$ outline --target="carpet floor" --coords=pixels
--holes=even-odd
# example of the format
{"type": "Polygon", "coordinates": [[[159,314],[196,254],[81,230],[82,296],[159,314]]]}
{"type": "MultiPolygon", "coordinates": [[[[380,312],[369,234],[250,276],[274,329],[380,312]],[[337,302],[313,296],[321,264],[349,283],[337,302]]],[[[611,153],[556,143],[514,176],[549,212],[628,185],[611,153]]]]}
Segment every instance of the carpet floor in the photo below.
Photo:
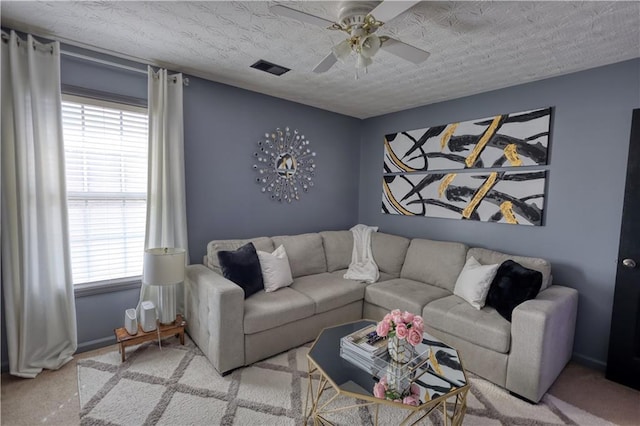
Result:
{"type": "MultiPolygon", "coordinates": [[[[156,344],[150,343],[127,349],[127,360],[122,364],[117,350],[77,361],[81,425],[213,425],[305,425],[303,410],[305,403],[308,381],[306,354],[308,346],[297,348],[221,377],[198,349],[188,338],[185,346],[179,345],[175,339],[167,339],[160,350],[156,344]]],[[[606,421],[548,394],[536,406],[511,396],[503,389],[473,375],[464,425],[612,425],[606,421]]],[[[373,409],[369,407],[341,411],[329,420],[342,425],[372,425],[374,418],[373,409]]],[[[379,412],[379,424],[396,424],[408,411],[382,405],[379,412]]],[[[433,425],[443,424],[439,413],[432,413],[422,424],[433,425]]],[[[351,404],[349,400],[339,399],[333,404],[351,404]]]]}

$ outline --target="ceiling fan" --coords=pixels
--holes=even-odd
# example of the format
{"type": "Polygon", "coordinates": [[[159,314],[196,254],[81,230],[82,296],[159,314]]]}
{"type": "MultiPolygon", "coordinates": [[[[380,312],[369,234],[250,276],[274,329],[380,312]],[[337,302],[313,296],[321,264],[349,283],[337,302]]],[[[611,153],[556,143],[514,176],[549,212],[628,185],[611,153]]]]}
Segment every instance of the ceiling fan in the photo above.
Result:
{"type": "Polygon", "coordinates": [[[429,57],[430,53],[423,50],[387,36],[379,36],[375,33],[385,24],[415,5],[418,1],[404,1],[386,0],[381,2],[377,1],[345,1],[340,4],[337,22],[333,22],[323,18],[279,4],[275,4],[270,7],[271,12],[278,15],[296,19],[303,22],[322,26],[328,29],[342,31],[348,34],[347,38],[332,48],[330,53],[312,70],[316,73],[323,73],[330,69],[338,60],[345,61],[351,54],[355,54],[356,60],[356,79],[358,69],[365,69],[373,63],[373,58],[379,50],[383,50],[409,62],[419,64],[423,62],[429,57]]]}

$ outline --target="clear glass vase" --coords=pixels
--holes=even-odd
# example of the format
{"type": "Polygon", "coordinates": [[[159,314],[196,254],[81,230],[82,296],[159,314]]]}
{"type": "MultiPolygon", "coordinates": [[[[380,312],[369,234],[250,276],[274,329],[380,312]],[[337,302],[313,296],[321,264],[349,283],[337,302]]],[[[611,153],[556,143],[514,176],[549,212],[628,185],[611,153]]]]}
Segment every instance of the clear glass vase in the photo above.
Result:
{"type": "Polygon", "coordinates": [[[401,363],[391,360],[387,366],[386,375],[387,385],[389,390],[394,392],[401,398],[409,395],[411,380],[411,372],[408,363],[401,363]]]}
{"type": "Polygon", "coordinates": [[[390,355],[393,360],[399,363],[406,363],[410,361],[412,357],[413,353],[413,346],[405,339],[400,339],[396,336],[388,338],[387,348],[390,355]]]}

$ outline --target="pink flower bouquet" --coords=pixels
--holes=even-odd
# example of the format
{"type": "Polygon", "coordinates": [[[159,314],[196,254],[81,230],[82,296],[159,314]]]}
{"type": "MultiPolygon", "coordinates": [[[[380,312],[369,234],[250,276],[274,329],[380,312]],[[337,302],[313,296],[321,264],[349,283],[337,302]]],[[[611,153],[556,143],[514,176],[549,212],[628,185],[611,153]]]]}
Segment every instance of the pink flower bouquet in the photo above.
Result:
{"type": "Polygon", "coordinates": [[[417,346],[422,340],[424,329],[424,322],[421,316],[415,315],[407,311],[403,312],[397,309],[389,313],[377,324],[376,333],[382,337],[396,337],[401,340],[405,339],[413,346],[417,346]]]}
{"type": "Polygon", "coordinates": [[[391,400],[395,402],[400,402],[407,405],[417,406],[420,402],[419,388],[417,384],[411,383],[408,395],[401,395],[396,391],[389,388],[386,377],[382,377],[374,386],[373,391],[374,396],[381,399],[391,400]]]}

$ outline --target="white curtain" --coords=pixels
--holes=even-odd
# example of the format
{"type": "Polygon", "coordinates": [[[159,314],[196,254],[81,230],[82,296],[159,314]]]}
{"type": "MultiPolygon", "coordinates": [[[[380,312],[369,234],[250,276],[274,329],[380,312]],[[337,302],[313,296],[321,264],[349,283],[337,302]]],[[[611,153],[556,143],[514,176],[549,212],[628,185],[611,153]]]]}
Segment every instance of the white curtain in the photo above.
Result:
{"type": "Polygon", "coordinates": [[[10,374],[33,379],[43,369],[57,369],[70,360],[77,347],[75,303],[69,250],[60,85],[60,56],[59,43],[40,44],[29,35],[25,42],[12,31],[10,35],[3,32],[1,82],[1,209],[2,277],[4,295],[10,374]]]}
{"type": "MultiPolygon", "coordinates": [[[[168,247],[182,248],[186,250],[186,264],[189,264],[186,213],[186,206],[184,168],[183,111],[183,74],[168,75],[166,68],[155,72],[148,66],[149,148],[147,210],[145,248],[168,247]]],[[[142,285],[140,300],[152,300],[158,306],[156,288],[142,285]]],[[[182,284],[176,286],[177,312],[184,312],[184,288],[182,284]]]]}

